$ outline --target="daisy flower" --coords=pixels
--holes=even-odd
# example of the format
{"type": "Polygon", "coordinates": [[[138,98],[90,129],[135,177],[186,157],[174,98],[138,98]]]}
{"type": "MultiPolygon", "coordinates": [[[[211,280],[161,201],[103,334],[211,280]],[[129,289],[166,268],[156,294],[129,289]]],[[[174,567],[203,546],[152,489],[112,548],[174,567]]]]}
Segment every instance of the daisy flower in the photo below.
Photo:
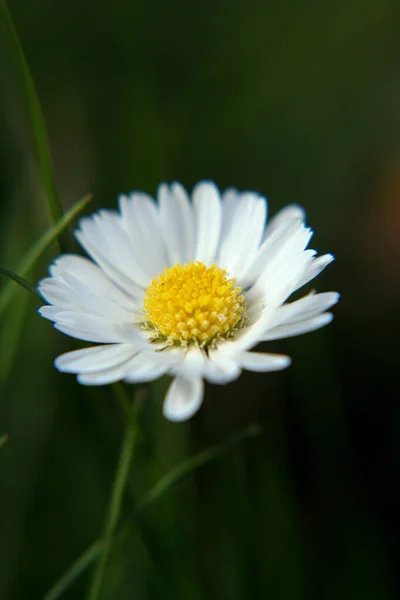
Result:
{"type": "Polygon", "coordinates": [[[227,189],[222,195],[212,182],[200,182],[193,190],[191,198],[179,183],[159,185],[156,203],[148,194],[137,192],[119,197],[119,211],[104,210],[80,220],[75,236],[92,260],[73,254],[61,255],[50,268],[50,276],[40,281],[38,288],[43,298],[50,304],[39,309],[40,315],[54,322],[55,328],[68,335],[97,345],[63,354],[56,359],[55,366],[61,371],[77,374],[78,382],[85,385],[103,385],[122,380],[129,383],[148,382],[168,373],[173,378],[163,405],[164,416],[173,421],[183,421],[195,414],[203,400],[204,380],[218,385],[236,380],[243,369],[260,372],[285,369],[291,362],[289,356],[249,351],[258,343],[301,334],[320,328],[332,321],[332,314],[326,311],[339,300],[336,292],[310,293],[301,299],[287,303],[289,296],[317,276],[334,258],[329,254],[317,258],[315,251],[307,247],[313,231],[304,225],[304,210],[296,205],[288,205],[267,223],[267,200],[256,193],[227,189]]]}

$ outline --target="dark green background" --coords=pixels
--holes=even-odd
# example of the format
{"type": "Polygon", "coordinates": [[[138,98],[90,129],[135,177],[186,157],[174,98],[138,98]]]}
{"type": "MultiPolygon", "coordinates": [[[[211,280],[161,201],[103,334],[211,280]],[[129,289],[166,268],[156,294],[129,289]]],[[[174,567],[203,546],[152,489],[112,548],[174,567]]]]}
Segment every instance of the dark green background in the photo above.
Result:
{"type": "MultiPolygon", "coordinates": [[[[257,190],[269,198],[271,214],[291,201],[304,205],[315,234],[311,247],[336,254],[336,262],[314,283],[318,291],[337,290],[343,294],[333,324],[324,330],[291,340],[265,345],[264,350],[289,352],[293,358],[292,368],[279,374],[244,374],[239,381],[224,387],[207,387],[204,408],[191,422],[175,425],[161,417],[161,397],[169,381],[160,381],[146,403],[141,421],[144,434],[135,459],[123,513],[130,515],[133,504],[166,470],[194,453],[222,441],[252,422],[261,423],[264,432],[186,478],[144,513],[110,562],[103,599],[152,599],[384,600],[396,598],[395,551],[399,536],[395,526],[400,497],[395,485],[399,475],[400,191],[400,6],[397,0],[280,1],[146,1],[10,0],[9,4],[42,101],[63,208],[68,208],[88,190],[95,193],[92,209],[116,205],[117,194],[138,188],[154,194],[159,181],[179,180],[190,189],[201,178],[214,179],[218,185],[257,190]]],[[[51,364],[56,355],[73,347],[73,342],[36,314],[37,302],[22,290],[0,322],[0,434],[7,431],[10,440],[0,451],[0,600],[38,600],[73,560],[100,534],[124,421],[109,389],[84,389],[70,376],[57,373],[51,364]]],[[[0,264],[12,268],[49,223],[37,169],[31,130],[15,66],[3,33],[0,42],[0,264]]],[[[88,579],[85,573],[64,597],[83,599],[88,579]]],[[[58,250],[54,245],[32,276],[32,282],[43,276],[58,250]]]]}

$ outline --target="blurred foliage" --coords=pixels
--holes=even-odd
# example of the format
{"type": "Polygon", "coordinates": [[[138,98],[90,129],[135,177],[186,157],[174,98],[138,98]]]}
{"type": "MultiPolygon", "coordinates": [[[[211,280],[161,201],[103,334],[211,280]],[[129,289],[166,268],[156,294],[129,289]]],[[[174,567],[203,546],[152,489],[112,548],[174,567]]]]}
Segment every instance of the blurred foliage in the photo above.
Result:
{"type": "MultiPolygon", "coordinates": [[[[400,284],[400,6],[397,0],[339,0],[334,3],[282,1],[212,2],[116,0],[112,3],[10,0],[10,8],[36,83],[45,116],[62,204],[68,210],[85,192],[94,192],[92,207],[115,207],[117,194],[138,188],[154,194],[159,181],[181,180],[189,189],[201,178],[214,179],[221,188],[232,185],[268,195],[271,213],[292,200],[305,206],[315,234],[314,243],[319,252],[333,252],[338,259],[316,283],[318,290],[336,289],[343,294],[333,324],[325,330],[265,347],[292,354],[293,366],[281,374],[247,374],[224,388],[208,386],[204,408],[191,422],[178,425],[166,422],[161,415],[161,398],[169,382],[161,380],[154,387],[141,418],[143,434],[135,459],[123,514],[129,517],[135,504],[168,470],[197,452],[220,443],[253,422],[262,424],[263,436],[244,442],[186,477],[138,516],[123,543],[115,547],[109,564],[104,599],[225,599],[270,598],[288,600],[388,600],[396,597],[395,551],[399,533],[395,526],[400,498],[395,485],[399,464],[398,352],[400,284]]],[[[40,599],[65,570],[101,533],[124,421],[109,389],[85,389],[52,367],[54,357],[74,344],[36,315],[38,302],[21,289],[0,323],[0,435],[7,432],[9,441],[0,448],[0,600],[40,599]]],[[[0,264],[12,270],[49,225],[29,121],[13,59],[2,31],[0,41],[0,264]]],[[[63,596],[66,600],[84,598],[89,570],[63,596]]],[[[52,246],[37,266],[32,280],[43,277],[58,248],[52,246]]]]}

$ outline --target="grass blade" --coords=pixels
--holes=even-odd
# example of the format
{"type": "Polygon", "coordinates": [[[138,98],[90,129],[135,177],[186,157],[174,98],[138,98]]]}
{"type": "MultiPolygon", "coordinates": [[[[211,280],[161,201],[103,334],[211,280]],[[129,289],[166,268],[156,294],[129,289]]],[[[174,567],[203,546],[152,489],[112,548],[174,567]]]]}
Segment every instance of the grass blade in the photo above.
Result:
{"type": "MultiPolygon", "coordinates": [[[[247,439],[255,437],[261,434],[262,430],[260,426],[256,424],[252,424],[244,429],[240,432],[218,446],[214,446],[190,458],[171,470],[155,484],[143,498],[136,504],[135,512],[139,512],[152,503],[157,500],[175,484],[190,473],[226,453],[230,448],[247,439]]],[[[74,582],[100,555],[103,549],[104,543],[104,539],[98,539],[86,549],[82,555],[75,561],[45,595],[42,600],[58,600],[74,582]]],[[[130,519],[121,525],[119,529],[118,540],[125,537],[122,533],[126,533],[130,525],[130,519]]]]}
{"type": "Polygon", "coordinates": [[[41,298],[40,294],[39,294],[34,286],[28,281],[24,278],[20,276],[16,273],[1,266],[0,267],[0,273],[8,277],[13,280],[33,294],[39,298],[41,298]]]}
{"type": "Polygon", "coordinates": [[[7,380],[16,362],[16,357],[21,339],[25,331],[25,321],[29,305],[30,298],[28,294],[21,294],[13,303],[12,307],[2,325],[2,333],[0,339],[0,356],[2,356],[0,363],[0,393],[3,386],[7,380]]]}
{"type": "MultiPolygon", "coordinates": [[[[37,157],[47,203],[52,221],[54,222],[60,219],[62,215],[62,208],[58,196],[55,181],[49,145],[44,119],[40,103],[33,79],[16,30],[11,15],[6,6],[4,0],[0,1],[0,11],[1,21],[7,37],[20,79],[28,111],[36,147],[37,157]]],[[[62,251],[66,251],[69,247],[69,241],[66,231],[60,241],[60,246],[62,251]]]]}
{"type": "Polygon", "coordinates": [[[44,597],[43,600],[56,600],[61,597],[80,575],[82,573],[98,558],[103,548],[103,540],[100,539],[87,548],[69,568],[44,597]]]}
{"type": "Polygon", "coordinates": [[[220,445],[209,448],[190,458],[173,468],[154,485],[136,505],[136,511],[140,511],[148,505],[159,499],[169,488],[196,469],[202,466],[228,451],[233,446],[245,439],[260,435],[262,431],[260,425],[252,424],[220,445]]]}
{"type": "MultiPolygon", "coordinates": [[[[2,272],[20,283],[24,285],[18,278],[22,281],[35,265],[38,260],[43,253],[56,239],[64,230],[79,214],[86,206],[92,198],[92,194],[87,194],[72,207],[50,228],[33,244],[25,256],[21,261],[17,267],[18,275],[14,273],[15,277],[10,275],[11,271],[1,268],[2,272]]],[[[13,298],[16,288],[11,281],[4,288],[0,294],[0,314],[9,304],[13,298]]],[[[33,290],[26,286],[29,291],[33,290]]],[[[28,285],[32,288],[31,284],[28,285]]]]}
{"type": "MultiPolygon", "coordinates": [[[[146,392],[143,387],[137,391],[135,395],[130,413],[132,417],[127,422],[124,438],[121,448],[119,463],[117,468],[115,474],[106,521],[103,543],[101,549],[101,553],[91,582],[89,588],[87,596],[89,600],[99,600],[101,593],[108,560],[114,542],[115,532],[120,516],[123,498],[126,488],[132,459],[138,436],[139,429],[138,422],[138,415],[144,400],[146,392]]],[[[125,396],[123,404],[128,406],[129,400],[125,388],[119,388],[119,396],[122,397],[122,389],[125,396]]]]}

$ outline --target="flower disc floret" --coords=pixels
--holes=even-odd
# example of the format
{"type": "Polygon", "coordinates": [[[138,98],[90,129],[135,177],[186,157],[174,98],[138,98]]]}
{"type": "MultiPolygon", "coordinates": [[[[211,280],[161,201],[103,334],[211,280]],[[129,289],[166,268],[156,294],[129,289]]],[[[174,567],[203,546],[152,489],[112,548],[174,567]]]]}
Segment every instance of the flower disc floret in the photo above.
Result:
{"type": "Polygon", "coordinates": [[[235,279],[227,277],[227,272],[214,264],[208,268],[202,262],[190,263],[169,268],[152,280],[146,291],[144,302],[146,324],[156,331],[155,341],[164,341],[172,345],[184,346],[195,344],[201,347],[212,345],[218,338],[227,338],[243,324],[245,315],[245,299],[242,293],[242,288],[236,286],[235,279]]]}

